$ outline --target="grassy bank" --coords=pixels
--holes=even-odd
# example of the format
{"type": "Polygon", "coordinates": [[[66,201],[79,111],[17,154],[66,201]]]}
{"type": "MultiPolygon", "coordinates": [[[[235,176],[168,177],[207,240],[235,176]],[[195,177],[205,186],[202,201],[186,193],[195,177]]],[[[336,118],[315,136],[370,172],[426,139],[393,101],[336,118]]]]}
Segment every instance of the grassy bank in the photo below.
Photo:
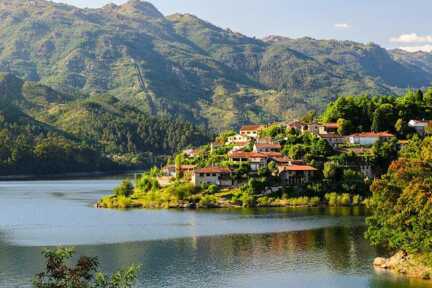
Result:
{"type": "Polygon", "coordinates": [[[189,183],[178,182],[163,188],[155,188],[144,192],[138,187],[133,187],[130,183],[124,182],[115,189],[113,195],[106,196],[99,200],[96,206],[99,208],[122,209],[133,208],[161,208],[165,209],[172,208],[203,208],[262,207],[317,207],[321,206],[338,207],[343,207],[360,206],[364,205],[365,201],[361,196],[357,195],[330,193],[326,194],[322,197],[316,196],[309,196],[293,197],[283,191],[280,191],[271,195],[264,195],[254,194],[244,187],[219,190],[216,186],[202,187],[195,187],[189,183]]]}

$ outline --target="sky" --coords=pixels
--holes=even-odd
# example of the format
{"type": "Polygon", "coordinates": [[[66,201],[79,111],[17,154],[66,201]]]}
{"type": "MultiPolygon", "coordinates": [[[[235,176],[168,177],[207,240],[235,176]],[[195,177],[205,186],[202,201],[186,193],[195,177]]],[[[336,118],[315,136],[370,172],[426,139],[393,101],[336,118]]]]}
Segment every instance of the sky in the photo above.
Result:
{"type": "MultiPolygon", "coordinates": [[[[373,42],[387,48],[402,48],[409,51],[432,51],[432,19],[429,14],[432,9],[432,0],[289,0],[150,0],[165,15],[176,13],[191,13],[218,26],[260,38],[270,35],[278,35],[296,38],[308,36],[318,39],[327,39],[350,40],[366,43],[373,42]]],[[[55,0],[55,2],[61,2],[81,7],[97,8],[109,3],[123,4],[127,0],[55,0]]]]}

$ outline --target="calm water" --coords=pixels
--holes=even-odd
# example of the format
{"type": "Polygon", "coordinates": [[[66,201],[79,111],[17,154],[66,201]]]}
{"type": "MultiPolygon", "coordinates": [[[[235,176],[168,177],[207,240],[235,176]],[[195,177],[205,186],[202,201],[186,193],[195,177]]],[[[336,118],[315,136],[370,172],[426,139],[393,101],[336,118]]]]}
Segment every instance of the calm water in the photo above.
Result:
{"type": "Polygon", "coordinates": [[[118,211],[93,209],[92,204],[103,195],[108,194],[119,181],[112,179],[95,180],[10,182],[0,182],[0,287],[29,287],[32,275],[41,271],[43,262],[40,253],[44,246],[71,245],[76,247],[78,252],[90,256],[99,256],[105,271],[112,271],[133,263],[143,264],[138,287],[333,287],[369,287],[378,288],[409,287],[432,287],[426,282],[409,280],[375,272],[370,264],[377,253],[362,237],[365,229],[361,209],[292,209],[187,211],[148,210],[118,211]]]}

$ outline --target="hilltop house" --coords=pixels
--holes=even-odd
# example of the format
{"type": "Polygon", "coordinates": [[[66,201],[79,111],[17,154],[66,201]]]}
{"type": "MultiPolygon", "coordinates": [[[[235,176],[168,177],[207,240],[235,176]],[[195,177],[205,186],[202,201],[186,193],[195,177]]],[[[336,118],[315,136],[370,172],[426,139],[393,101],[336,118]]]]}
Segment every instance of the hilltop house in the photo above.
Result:
{"type": "Polygon", "coordinates": [[[343,144],[346,142],[346,137],[344,136],[342,136],[336,133],[325,133],[323,134],[317,134],[318,137],[325,140],[334,148],[336,148],[338,145],[343,144]]]}
{"type": "Polygon", "coordinates": [[[260,153],[263,152],[280,152],[281,150],[281,145],[278,143],[272,143],[258,144],[257,142],[254,146],[253,151],[256,152],[260,153]]]}
{"type": "MultiPolygon", "coordinates": [[[[171,177],[176,177],[177,174],[176,167],[175,165],[166,165],[166,166],[162,168],[162,171],[163,175],[171,177]]],[[[196,167],[196,165],[181,165],[180,168],[180,172],[185,175],[192,175],[193,172],[196,167]]]]}
{"type": "Polygon", "coordinates": [[[267,162],[268,156],[265,155],[261,153],[254,152],[234,151],[235,152],[230,152],[228,156],[229,156],[230,161],[238,163],[249,163],[251,171],[257,171],[261,168],[266,166],[267,162]]]}
{"type": "Polygon", "coordinates": [[[301,129],[301,133],[303,134],[307,132],[315,134],[318,134],[320,130],[321,125],[317,123],[309,123],[311,124],[306,124],[302,125],[301,129]]]}
{"type": "Polygon", "coordinates": [[[339,126],[337,123],[325,123],[327,124],[320,125],[319,128],[319,134],[337,134],[339,126]]]}
{"type": "Polygon", "coordinates": [[[298,120],[297,120],[287,123],[286,124],[287,129],[292,129],[296,131],[301,131],[303,126],[305,125],[304,123],[298,120]]]}
{"type": "Polygon", "coordinates": [[[408,126],[415,129],[417,133],[421,136],[425,136],[426,134],[426,129],[431,123],[431,121],[427,121],[423,120],[422,121],[418,120],[411,120],[408,122],[408,126]]]}
{"type": "Polygon", "coordinates": [[[392,134],[387,132],[364,132],[362,133],[352,134],[352,135],[348,137],[349,141],[349,143],[355,145],[370,146],[374,144],[380,140],[387,140],[396,137],[392,134]]]}
{"type": "Polygon", "coordinates": [[[306,184],[310,182],[315,174],[318,170],[312,166],[304,165],[289,165],[283,166],[278,167],[279,171],[279,176],[281,180],[284,185],[297,185],[306,184]]]}
{"type": "Polygon", "coordinates": [[[213,184],[219,186],[228,187],[233,186],[233,181],[230,176],[233,172],[230,169],[222,167],[208,167],[195,170],[192,175],[192,182],[194,186],[210,185],[213,184]]]}
{"type": "Polygon", "coordinates": [[[240,129],[240,133],[241,135],[250,137],[256,139],[258,136],[260,131],[264,129],[266,127],[263,125],[245,125],[240,129]]]}

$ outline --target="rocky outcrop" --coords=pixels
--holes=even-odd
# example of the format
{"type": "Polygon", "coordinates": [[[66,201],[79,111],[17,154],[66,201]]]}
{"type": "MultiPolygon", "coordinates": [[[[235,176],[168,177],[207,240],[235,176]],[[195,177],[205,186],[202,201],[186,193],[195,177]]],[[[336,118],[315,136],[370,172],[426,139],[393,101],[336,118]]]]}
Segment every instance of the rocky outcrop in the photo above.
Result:
{"type": "Polygon", "coordinates": [[[379,270],[386,270],[406,275],[406,276],[415,278],[419,278],[427,280],[431,280],[432,274],[432,268],[425,263],[423,255],[411,255],[403,251],[397,253],[393,256],[389,258],[385,258],[379,257],[374,260],[374,267],[379,270]]]}

